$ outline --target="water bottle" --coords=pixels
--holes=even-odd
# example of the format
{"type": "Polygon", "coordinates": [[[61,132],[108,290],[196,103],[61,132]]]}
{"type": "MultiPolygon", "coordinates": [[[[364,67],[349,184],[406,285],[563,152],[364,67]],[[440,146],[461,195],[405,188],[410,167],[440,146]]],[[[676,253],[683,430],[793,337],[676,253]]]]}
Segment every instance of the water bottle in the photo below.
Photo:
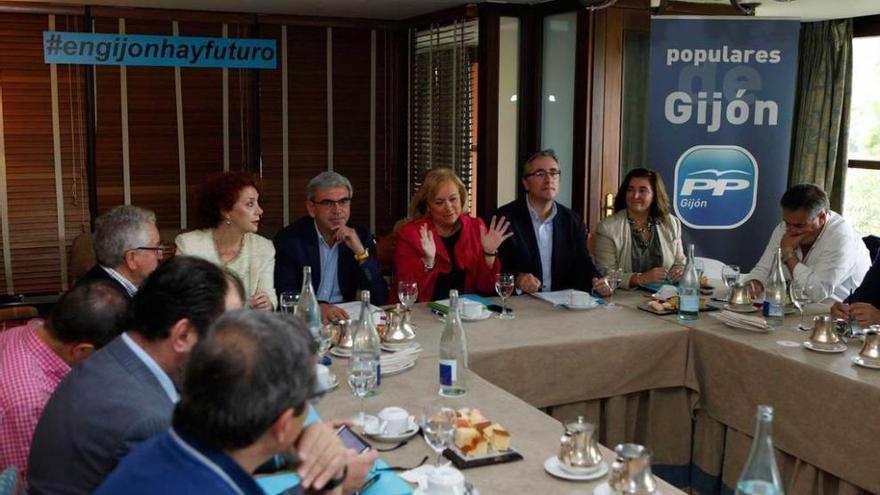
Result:
{"type": "Polygon", "coordinates": [[[380,347],[380,339],[372,318],[372,308],[370,302],[370,294],[369,290],[362,290],[361,295],[361,305],[360,316],[353,326],[352,335],[352,349],[351,364],[353,369],[358,369],[358,364],[366,368],[374,368],[376,373],[376,388],[380,385],[381,380],[380,347]]]}
{"type": "Polygon", "coordinates": [[[295,310],[295,314],[301,318],[309,330],[313,338],[318,339],[320,336],[320,332],[322,324],[322,319],[319,304],[312,285],[310,266],[303,266],[303,280],[299,298],[295,310]]]}
{"type": "Polygon", "coordinates": [[[760,404],[757,408],[757,421],[754,439],[751,448],[746,465],[737,482],[735,495],[783,495],[784,491],[775,458],[772,439],[772,429],[773,407],[760,404]]]}
{"type": "Polygon", "coordinates": [[[765,291],[765,296],[763,304],[763,315],[767,321],[768,325],[776,327],[782,326],[784,317],[784,310],[786,287],[786,283],[782,267],[781,254],[781,248],[777,248],[774,258],[772,268],[765,291]]]}
{"type": "Polygon", "coordinates": [[[439,369],[440,395],[448,397],[455,397],[464,395],[467,391],[467,380],[468,358],[467,341],[460,317],[460,304],[458,290],[452,289],[449,295],[449,307],[445,327],[441,336],[439,355],[439,369]]]}
{"type": "Polygon", "coordinates": [[[688,253],[687,262],[681,279],[679,283],[679,320],[695,320],[699,318],[700,288],[700,282],[697,273],[694,261],[694,244],[688,245],[688,253]]]}

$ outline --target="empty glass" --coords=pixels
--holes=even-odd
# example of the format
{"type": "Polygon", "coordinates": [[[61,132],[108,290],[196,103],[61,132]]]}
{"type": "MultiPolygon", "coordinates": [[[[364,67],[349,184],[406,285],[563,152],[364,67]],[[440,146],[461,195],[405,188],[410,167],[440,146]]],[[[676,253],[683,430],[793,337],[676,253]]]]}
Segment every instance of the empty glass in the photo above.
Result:
{"type": "Polygon", "coordinates": [[[730,290],[733,285],[739,280],[740,270],[739,266],[733,265],[725,265],[722,269],[722,280],[727,288],[727,296],[729,297],[730,290]]]}
{"type": "Polygon", "coordinates": [[[697,259],[694,260],[694,264],[697,274],[698,280],[702,286],[702,278],[704,273],[705,267],[703,260],[697,259]]]}
{"type": "Polygon", "coordinates": [[[811,331],[812,329],[804,325],[804,305],[811,303],[811,293],[813,289],[813,286],[807,283],[792,281],[791,286],[790,298],[793,304],[798,310],[800,314],[799,325],[795,328],[800,331],[811,331]]]}
{"type": "Polygon", "coordinates": [[[293,315],[297,303],[299,295],[294,292],[281,292],[279,299],[279,310],[283,313],[289,314],[293,315]]]}
{"type": "Polygon", "coordinates": [[[422,430],[425,441],[436,453],[435,465],[439,466],[442,453],[446,448],[453,436],[455,431],[455,426],[456,414],[454,409],[440,405],[432,405],[424,408],[422,419],[422,430]]]}
{"type": "Polygon", "coordinates": [[[361,428],[365,426],[367,418],[364,408],[364,399],[370,391],[374,389],[376,385],[376,372],[377,368],[375,362],[370,360],[359,360],[352,358],[348,381],[353,394],[359,398],[360,406],[359,414],[352,420],[353,424],[361,428]]]}
{"type": "Polygon", "coordinates": [[[398,296],[399,300],[404,307],[408,311],[418,298],[418,287],[416,282],[406,281],[400,281],[398,284],[398,296]]]}
{"type": "Polygon", "coordinates": [[[614,292],[619,286],[622,280],[622,270],[617,267],[611,267],[606,270],[605,278],[604,276],[605,281],[609,287],[611,292],[607,299],[606,307],[609,309],[616,309],[620,307],[617,304],[613,302],[613,296],[614,292]]]}
{"type": "Polygon", "coordinates": [[[502,319],[512,319],[516,317],[512,312],[508,312],[506,306],[506,300],[512,295],[515,285],[515,278],[513,274],[506,273],[502,273],[497,276],[495,284],[495,289],[502,300],[502,312],[496,317],[502,319]]]}

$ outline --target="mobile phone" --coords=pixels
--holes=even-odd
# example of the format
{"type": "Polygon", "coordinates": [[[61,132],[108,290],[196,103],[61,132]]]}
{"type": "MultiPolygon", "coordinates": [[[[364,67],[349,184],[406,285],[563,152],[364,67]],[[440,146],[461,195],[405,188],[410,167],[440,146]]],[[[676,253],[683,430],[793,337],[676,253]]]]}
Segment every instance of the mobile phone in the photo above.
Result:
{"type": "MultiPolygon", "coordinates": [[[[490,304],[486,306],[488,310],[501,314],[503,310],[503,309],[501,305],[494,304],[490,304]]],[[[507,313],[513,313],[513,309],[508,307],[506,310],[507,313]]]]}
{"type": "Polygon", "coordinates": [[[346,448],[354,449],[359,454],[371,449],[371,445],[347,426],[343,425],[337,429],[336,433],[342,441],[346,448]]]}

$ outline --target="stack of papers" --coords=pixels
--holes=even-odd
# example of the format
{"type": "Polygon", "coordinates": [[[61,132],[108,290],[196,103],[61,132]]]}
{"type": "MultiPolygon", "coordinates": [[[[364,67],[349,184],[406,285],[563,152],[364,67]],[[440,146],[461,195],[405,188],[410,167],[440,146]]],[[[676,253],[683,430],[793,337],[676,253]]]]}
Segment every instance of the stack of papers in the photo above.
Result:
{"type": "Polygon", "coordinates": [[[569,289],[567,290],[540,292],[530,293],[530,295],[550,303],[556,306],[568,306],[571,302],[572,294],[575,293],[583,295],[586,299],[587,303],[585,306],[590,306],[601,303],[601,299],[593,297],[592,295],[586,292],[569,289]]]}
{"type": "Polygon", "coordinates": [[[394,374],[405,370],[412,367],[415,363],[423,349],[420,345],[416,344],[399,351],[390,353],[383,353],[380,358],[382,375],[394,374]]]}
{"type": "Polygon", "coordinates": [[[757,316],[751,316],[726,310],[707,314],[715,318],[729,326],[756,332],[769,332],[770,328],[766,321],[762,318],[757,316]]]}

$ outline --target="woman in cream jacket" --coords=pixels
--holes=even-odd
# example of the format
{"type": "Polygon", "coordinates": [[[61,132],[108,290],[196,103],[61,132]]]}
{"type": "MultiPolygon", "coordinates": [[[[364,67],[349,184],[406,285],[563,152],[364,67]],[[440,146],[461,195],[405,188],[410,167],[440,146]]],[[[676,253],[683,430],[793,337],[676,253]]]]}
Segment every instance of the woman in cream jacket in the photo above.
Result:
{"type": "Polygon", "coordinates": [[[686,261],[681,240],[681,221],[670,213],[670,203],[662,180],[657,173],[649,169],[639,168],[629,172],[621,184],[614,202],[615,213],[601,222],[597,231],[595,250],[595,260],[599,269],[604,271],[612,267],[618,267],[623,272],[621,286],[627,289],[649,284],[662,282],[667,279],[675,282],[680,278],[686,261]]]}

